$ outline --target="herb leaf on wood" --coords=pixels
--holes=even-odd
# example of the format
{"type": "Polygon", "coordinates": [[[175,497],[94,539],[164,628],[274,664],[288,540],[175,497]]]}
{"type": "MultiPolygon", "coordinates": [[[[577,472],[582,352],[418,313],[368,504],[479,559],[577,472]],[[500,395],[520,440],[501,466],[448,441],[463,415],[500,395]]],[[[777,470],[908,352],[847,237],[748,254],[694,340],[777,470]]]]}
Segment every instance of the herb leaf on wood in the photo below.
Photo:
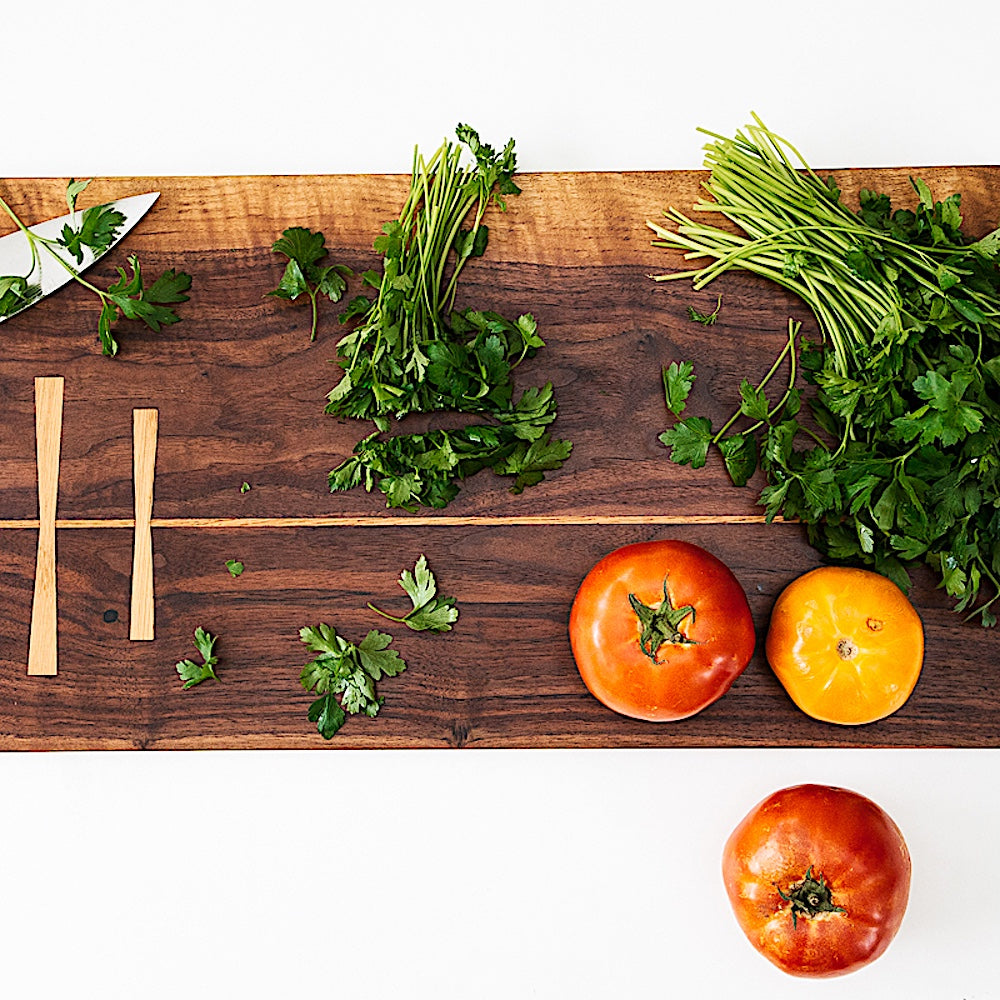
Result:
{"type": "Polygon", "coordinates": [[[317,335],[318,319],[317,299],[321,294],[334,303],[340,300],[347,288],[347,279],[354,272],[346,265],[319,263],[328,253],[323,232],[314,232],[304,227],[293,227],[285,230],[272,245],[272,252],[281,254],[288,258],[279,286],[266,294],[293,301],[303,294],[309,298],[311,306],[311,319],[310,340],[315,341],[317,335]]]}
{"type": "Polygon", "coordinates": [[[369,603],[367,607],[386,618],[405,625],[415,631],[428,631],[439,633],[451,630],[453,624],[458,618],[459,614],[454,597],[438,595],[436,579],[428,565],[425,555],[421,554],[418,558],[413,571],[403,569],[398,583],[411,600],[412,610],[402,617],[393,616],[369,603]]]}
{"type": "Polygon", "coordinates": [[[320,695],[308,708],[308,720],[315,723],[323,739],[331,739],[343,725],[348,714],[364,714],[370,717],[377,715],[384,699],[377,694],[375,684],[384,677],[396,676],[406,668],[406,664],[396,651],[388,648],[393,636],[371,629],[361,643],[355,645],[339,636],[334,627],[321,623],[315,627],[305,627],[300,630],[300,640],[317,656],[302,668],[300,681],[304,689],[320,695]]]}
{"type": "Polygon", "coordinates": [[[218,637],[212,635],[199,626],[194,633],[194,640],[196,648],[202,659],[202,663],[196,663],[190,659],[184,659],[176,663],[175,668],[179,676],[184,682],[183,689],[186,690],[201,683],[210,678],[218,681],[214,668],[220,659],[214,652],[214,646],[218,637]]]}

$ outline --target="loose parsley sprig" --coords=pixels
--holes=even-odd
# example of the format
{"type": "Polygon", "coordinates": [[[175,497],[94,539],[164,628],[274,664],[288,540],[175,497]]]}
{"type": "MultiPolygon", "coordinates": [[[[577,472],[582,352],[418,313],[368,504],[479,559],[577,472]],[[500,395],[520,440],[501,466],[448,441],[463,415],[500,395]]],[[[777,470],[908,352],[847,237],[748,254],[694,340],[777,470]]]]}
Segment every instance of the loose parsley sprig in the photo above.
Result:
{"type": "Polygon", "coordinates": [[[79,266],[84,262],[84,250],[89,250],[95,258],[104,254],[115,241],[126,217],[109,205],[90,206],[76,220],[77,200],[90,182],[71,179],[67,186],[66,201],[74,220],[65,224],[58,239],[46,238],[32,232],[0,196],[0,206],[26,236],[32,253],[32,263],[27,275],[0,276],[0,316],[13,315],[41,296],[41,286],[31,280],[40,265],[42,251],[46,252],[68,271],[74,280],[97,296],[101,304],[97,327],[103,355],[114,357],[118,353],[119,345],[111,329],[121,318],[139,320],[155,332],[180,319],[171,307],[187,300],[192,278],[183,272],[168,269],[150,285],[146,286],[137,256],[131,254],[127,259],[129,271],[117,266],[119,279],[103,290],[86,280],[56,249],[61,248],[73,256],[79,266]]]}
{"type": "Polygon", "coordinates": [[[490,206],[506,210],[505,196],[519,193],[512,177],[516,168],[513,139],[498,153],[466,125],[458,126],[458,144],[446,141],[428,161],[416,152],[409,195],[398,218],[384,225],[373,247],[382,257],[382,272],[367,271],[362,280],[377,291],[376,299],[357,296],[341,314],[341,321],[360,320],[359,325],[338,342],[338,357],[345,374],[328,396],[328,414],[373,421],[378,432],[358,443],[353,455],[329,474],[331,491],[359,487],[382,490],[390,507],[445,506],[458,493],[458,482],[484,468],[514,477],[514,493],[542,480],[545,471],[558,468],[571,452],[571,443],[551,439],[546,429],[557,416],[552,384],[514,396],[512,372],[545,345],[530,313],[511,321],[493,312],[454,309],[458,278],[470,260],[485,253],[489,232],[482,219],[490,206]],[[475,414],[482,419],[460,430],[380,437],[390,431],[392,421],[408,414],[442,411],[475,414]],[[463,144],[473,154],[474,164],[463,165],[463,144]]]}
{"type": "Polygon", "coordinates": [[[198,664],[190,659],[184,659],[176,663],[175,668],[181,680],[185,681],[182,689],[186,690],[197,685],[210,678],[218,681],[214,668],[219,661],[219,657],[214,652],[214,646],[218,637],[212,635],[199,626],[194,633],[194,639],[195,645],[202,659],[202,663],[198,664]]]}
{"type": "Polygon", "coordinates": [[[429,631],[435,633],[450,631],[459,614],[454,597],[438,595],[435,576],[428,566],[425,555],[420,554],[413,571],[403,569],[398,583],[411,600],[412,610],[402,617],[396,617],[369,603],[368,607],[373,611],[392,621],[405,625],[415,631],[429,631]]]}
{"type": "Polygon", "coordinates": [[[285,229],[280,238],[272,244],[272,250],[289,258],[279,286],[266,294],[293,301],[303,294],[308,296],[311,306],[311,318],[310,341],[316,341],[318,322],[317,297],[322,294],[332,302],[338,302],[346,290],[346,279],[354,273],[348,266],[337,264],[320,265],[320,261],[328,254],[323,232],[314,232],[301,226],[285,229]]]}
{"type": "Polygon", "coordinates": [[[309,721],[316,723],[318,731],[324,739],[331,739],[345,723],[347,714],[363,713],[370,717],[376,716],[385,699],[377,695],[375,684],[384,677],[396,676],[406,668],[406,664],[396,651],[388,649],[393,636],[372,629],[358,645],[340,637],[332,626],[322,623],[315,627],[305,627],[300,630],[300,639],[317,656],[303,667],[299,680],[306,691],[315,691],[319,696],[308,708],[309,721]]]}

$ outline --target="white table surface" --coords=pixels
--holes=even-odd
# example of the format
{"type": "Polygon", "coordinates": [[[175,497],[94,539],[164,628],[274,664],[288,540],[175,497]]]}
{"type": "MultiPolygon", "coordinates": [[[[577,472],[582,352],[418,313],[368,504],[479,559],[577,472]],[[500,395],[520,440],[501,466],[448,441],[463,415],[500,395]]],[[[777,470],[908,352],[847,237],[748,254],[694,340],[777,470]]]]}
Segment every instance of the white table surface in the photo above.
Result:
{"type": "MultiPolygon", "coordinates": [[[[979,1000],[1000,996],[994,965],[1000,922],[990,883],[1000,831],[1000,754],[994,751],[650,751],[0,754],[0,949],[4,996],[98,998],[337,996],[378,1000],[455,996],[483,1000],[625,998],[885,998],[979,1000]],[[871,796],[891,813],[907,837],[915,865],[910,906],[900,934],[884,957],[852,977],[810,983],[782,975],[750,949],[732,918],[718,874],[722,843],[750,806],[778,787],[809,780],[845,785],[871,796]]],[[[815,166],[998,163],[996,9],[992,3],[673,3],[380,3],[70,5],[39,0],[3,10],[0,77],[6,97],[1,176],[263,173],[407,172],[414,143],[432,148],[462,119],[496,142],[515,135],[523,171],[665,169],[701,166],[699,125],[729,134],[754,110],[797,143],[815,166]]],[[[989,683],[1000,683],[1000,631],[995,662],[981,665],[989,683]]]]}

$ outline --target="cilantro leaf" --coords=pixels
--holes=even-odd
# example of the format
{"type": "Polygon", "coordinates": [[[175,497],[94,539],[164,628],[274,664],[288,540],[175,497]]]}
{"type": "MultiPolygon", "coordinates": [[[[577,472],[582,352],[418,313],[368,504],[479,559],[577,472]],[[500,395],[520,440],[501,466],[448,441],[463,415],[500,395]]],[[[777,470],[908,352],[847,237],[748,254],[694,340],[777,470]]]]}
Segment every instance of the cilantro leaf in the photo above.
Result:
{"type": "Polygon", "coordinates": [[[212,635],[199,626],[194,633],[194,640],[196,648],[202,659],[202,663],[198,664],[190,659],[184,659],[176,663],[175,668],[181,680],[185,681],[182,689],[186,690],[197,685],[210,678],[218,681],[214,668],[220,658],[214,653],[214,646],[218,638],[212,635]]]}
{"type": "Polygon", "coordinates": [[[693,364],[687,360],[680,363],[671,362],[669,366],[661,370],[667,409],[676,416],[680,416],[685,408],[687,398],[697,377],[694,373],[693,364]]]}
{"type": "Polygon", "coordinates": [[[331,739],[345,722],[347,714],[377,715],[384,700],[377,695],[375,684],[384,677],[396,676],[406,668],[406,664],[396,651],[388,649],[393,637],[372,629],[360,644],[353,644],[339,636],[332,626],[321,623],[315,627],[305,627],[300,630],[300,640],[317,656],[302,668],[300,682],[306,691],[314,691],[320,696],[309,706],[308,717],[324,739],[331,739]]]}
{"type": "Polygon", "coordinates": [[[459,614],[454,597],[437,596],[437,585],[433,572],[429,569],[425,555],[420,554],[413,571],[404,569],[398,582],[411,600],[412,610],[403,617],[395,617],[369,603],[367,607],[384,617],[405,625],[416,631],[430,631],[434,633],[450,631],[459,614]]]}
{"type": "Polygon", "coordinates": [[[245,566],[241,561],[234,559],[229,559],[224,563],[232,577],[237,578],[244,572],[245,566]]]}

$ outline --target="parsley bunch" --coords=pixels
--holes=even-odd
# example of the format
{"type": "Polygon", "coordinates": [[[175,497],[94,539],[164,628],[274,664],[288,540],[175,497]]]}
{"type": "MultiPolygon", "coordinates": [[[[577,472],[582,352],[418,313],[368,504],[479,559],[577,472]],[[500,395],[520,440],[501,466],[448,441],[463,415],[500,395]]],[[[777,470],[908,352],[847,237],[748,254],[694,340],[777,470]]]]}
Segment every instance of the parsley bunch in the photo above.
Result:
{"type": "Polygon", "coordinates": [[[78,265],[83,265],[85,250],[89,250],[95,258],[105,253],[115,241],[126,217],[109,205],[90,206],[75,219],[78,198],[91,181],[70,180],[65,199],[75,222],[65,224],[59,237],[55,239],[42,237],[28,229],[0,196],[0,206],[28,239],[32,254],[32,264],[27,275],[0,276],[0,316],[13,315],[41,297],[41,286],[31,280],[40,266],[41,251],[45,250],[66,269],[77,282],[95,294],[102,304],[96,327],[104,355],[115,356],[120,348],[111,328],[120,317],[141,321],[154,332],[180,319],[170,306],[188,300],[187,292],[191,284],[190,275],[168,269],[150,285],[146,285],[137,256],[131,254],[127,260],[129,271],[117,266],[119,279],[103,290],[84,279],[55,249],[60,247],[74,257],[78,265]]]}
{"type": "Polygon", "coordinates": [[[330,473],[330,489],[380,488],[390,507],[445,506],[458,493],[457,481],[485,468],[514,477],[514,492],[539,481],[546,470],[558,468],[570,453],[570,442],[551,440],[546,429],[557,416],[552,385],[528,389],[515,398],[512,372],[545,344],[530,313],[511,321],[495,313],[454,308],[459,276],[470,259],[484,255],[489,231],[482,219],[490,205],[506,210],[505,196],[520,193],[512,178],[516,165],[513,139],[499,152],[483,142],[470,126],[458,126],[458,144],[446,141],[428,161],[416,152],[409,194],[398,219],[385,224],[373,247],[383,257],[381,274],[368,270],[362,280],[377,291],[376,298],[356,297],[341,315],[341,321],[359,320],[358,326],[340,340],[337,353],[345,374],[328,396],[328,414],[373,421],[378,431],[358,443],[353,456],[330,473]],[[394,420],[409,414],[444,411],[474,414],[484,419],[461,429],[382,438],[394,420]],[[474,163],[463,164],[463,145],[472,153],[474,163]]]}
{"type": "MultiPolygon", "coordinates": [[[[710,446],[719,447],[733,483],[744,485],[759,465],[768,481],[759,498],[769,520],[779,515],[804,521],[811,543],[832,561],[868,563],[907,589],[907,565],[923,560],[935,571],[960,612],[974,608],[985,626],[997,623],[991,608],[1000,590],[1000,230],[973,242],[962,234],[959,194],[936,202],[924,181],[914,180],[916,207],[893,210],[888,196],[863,190],[856,214],[843,205],[833,180],[823,181],[804,164],[796,170],[789,154],[799,154],[759,123],[755,129],[708,146],[712,175],[706,187],[715,200],[695,207],[722,213],[741,227],[745,235],[691,221],[671,210],[677,231],[650,224],[660,237],[656,244],[715,259],[701,269],[662,275],[662,280],[690,277],[699,288],[733,266],[762,275],[799,294],[813,311],[826,342],[820,346],[797,340],[798,327],[790,322],[787,345],[759,387],[744,379],[738,413],[717,433],[705,417],[684,417],[661,436],[675,462],[703,466],[710,446]],[[789,359],[789,384],[777,402],[768,400],[767,385],[785,358],[789,359]],[[808,387],[807,408],[796,382],[797,365],[808,387]],[[977,605],[984,585],[993,595],[977,605]],[[733,431],[740,418],[751,423],[733,431]]],[[[687,361],[663,371],[668,408],[680,417],[695,375],[687,361]]]]}

